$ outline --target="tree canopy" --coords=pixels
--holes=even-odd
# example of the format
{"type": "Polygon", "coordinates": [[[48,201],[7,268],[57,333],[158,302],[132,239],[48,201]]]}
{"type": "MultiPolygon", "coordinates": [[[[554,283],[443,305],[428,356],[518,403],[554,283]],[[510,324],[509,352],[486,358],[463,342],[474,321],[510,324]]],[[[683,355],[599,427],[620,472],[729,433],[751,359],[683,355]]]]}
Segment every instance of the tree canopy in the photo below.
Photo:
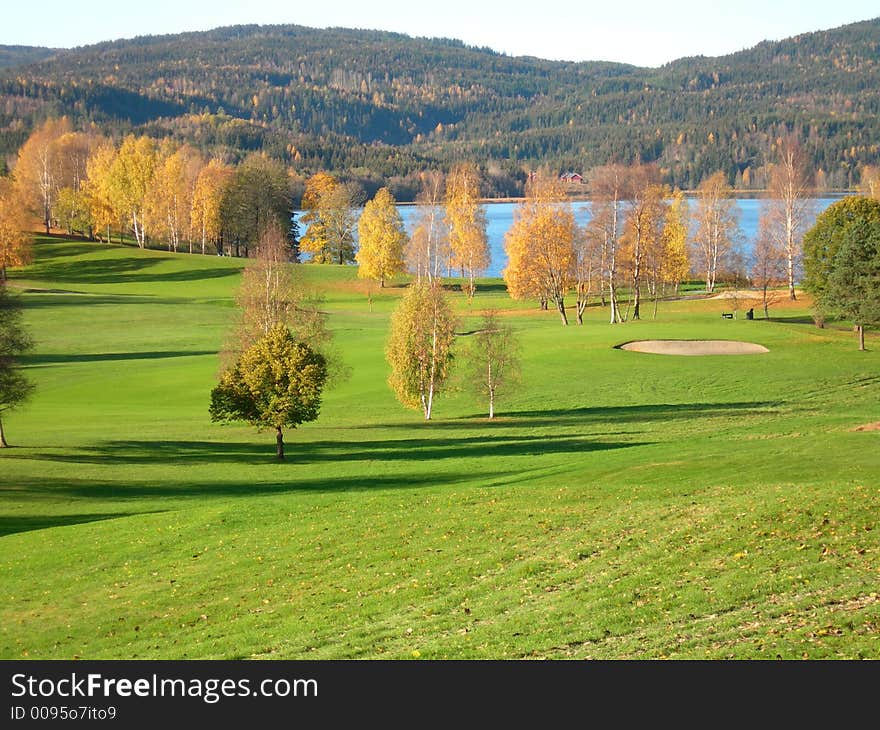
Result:
{"type": "Polygon", "coordinates": [[[273,428],[276,432],[276,455],[279,460],[284,459],[283,428],[295,428],[305,422],[316,420],[319,414],[322,391],[328,374],[325,358],[307,345],[295,340],[288,328],[280,323],[244,352],[233,366],[222,374],[219,383],[212,391],[209,413],[213,421],[244,421],[259,428],[273,428]]]}
{"type": "Polygon", "coordinates": [[[2,419],[5,412],[18,406],[28,398],[33,389],[33,385],[20,369],[18,358],[32,347],[32,341],[21,323],[21,311],[19,303],[8,290],[6,285],[0,283],[0,447],[8,446],[3,428],[2,419]]]}

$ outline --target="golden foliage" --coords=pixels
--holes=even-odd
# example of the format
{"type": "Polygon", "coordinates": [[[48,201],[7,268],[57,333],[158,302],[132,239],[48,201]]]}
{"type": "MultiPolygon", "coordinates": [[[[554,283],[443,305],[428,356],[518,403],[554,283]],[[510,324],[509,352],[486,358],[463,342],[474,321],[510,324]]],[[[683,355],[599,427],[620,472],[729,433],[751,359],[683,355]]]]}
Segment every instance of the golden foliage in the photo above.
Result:
{"type": "Polygon", "coordinates": [[[451,265],[462,272],[467,281],[465,288],[469,300],[473,298],[476,289],[475,278],[486,270],[490,262],[490,252],[488,242],[486,216],[480,202],[480,178],[478,168],[472,163],[461,163],[453,167],[446,181],[445,214],[447,224],[449,228],[449,244],[451,252],[451,265]]]}
{"type": "Polygon", "coordinates": [[[356,256],[359,277],[377,280],[383,288],[387,279],[404,271],[404,251],[407,241],[407,237],[402,219],[395,205],[395,199],[389,190],[383,186],[376,194],[372,200],[367,202],[358,222],[359,248],[356,256]]]}
{"type": "Polygon", "coordinates": [[[424,281],[414,283],[407,289],[391,319],[391,327],[386,349],[386,356],[391,368],[389,384],[399,401],[408,408],[421,409],[426,421],[431,418],[434,398],[441,389],[448,375],[452,359],[451,349],[454,339],[455,317],[439,283],[424,281]]]}
{"type": "Polygon", "coordinates": [[[0,178],[0,280],[5,281],[7,267],[24,265],[30,262],[31,256],[30,245],[32,236],[27,232],[28,219],[20,198],[20,193],[9,179],[0,178]]]}

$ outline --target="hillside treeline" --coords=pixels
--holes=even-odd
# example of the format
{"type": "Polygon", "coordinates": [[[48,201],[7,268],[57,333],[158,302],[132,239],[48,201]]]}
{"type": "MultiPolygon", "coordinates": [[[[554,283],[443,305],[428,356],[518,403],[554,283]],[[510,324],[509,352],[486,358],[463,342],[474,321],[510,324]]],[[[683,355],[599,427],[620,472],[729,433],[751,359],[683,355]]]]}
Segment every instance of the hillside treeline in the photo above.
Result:
{"type": "Polygon", "coordinates": [[[415,39],[391,33],[337,29],[317,30],[295,26],[242,26],[213,31],[119,41],[62,52],[40,62],[20,64],[0,71],[0,150],[8,163],[33,129],[47,118],[68,115],[79,128],[91,123],[117,138],[129,133],[173,140],[231,165],[258,151],[307,175],[324,169],[373,191],[388,183],[399,200],[411,200],[418,190],[417,174],[428,168],[448,170],[459,160],[475,161],[485,169],[488,196],[522,195],[529,172],[540,165],[579,172],[608,163],[656,163],[665,184],[689,190],[720,169],[737,189],[765,188],[780,139],[793,134],[802,139],[822,188],[849,188],[858,182],[863,166],[880,162],[880,77],[877,49],[880,42],[880,20],[759,45],[728,57],[682,59],[655,70],[607,63],[570,63],[511,57],[446,40],[415,39]]]}

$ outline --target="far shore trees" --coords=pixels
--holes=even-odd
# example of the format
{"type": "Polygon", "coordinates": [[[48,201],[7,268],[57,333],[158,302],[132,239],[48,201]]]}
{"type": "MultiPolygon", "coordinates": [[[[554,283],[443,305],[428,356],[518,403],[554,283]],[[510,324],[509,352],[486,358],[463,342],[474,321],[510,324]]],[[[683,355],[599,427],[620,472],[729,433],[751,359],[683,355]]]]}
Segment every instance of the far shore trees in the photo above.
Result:
{"type": "Polygon", "coordinates": [[[213,421],[243,421],[260,428],[273,428],[276,433],[276,456],[279,461],[285,458],[283,428],[295,428],[305,422],[315,420],[319,415],[322,391],[327,378],[327,367],[324,357],[296,339],[283,324],[277,324],[243,353],[236,363],[221,376],[220,381],[211,394],[210,414],[213,421]]]}
{"type": "Polygon", "coordinates": [[[602,296],[604,305],[604,292],[607,291],[610,305],[610,324],[618,323],[622,321],[618,299],[619,252],[624,226],[626,208],[632,197],[631,177],[627,168],[619,164],[610,164],[594,169],[591,185],[593,199],[592,210],[593,214],[586,233],[597,242],[601,251],[601,267],[603,274],[602,296]]]}
{"type": "Polygon", "coordinates": [[[339,182],[336,178],[326,172],[319,172],[307,180],[302,202],[305,212],[301,220],[308,227],[300,242],[300,250],[311,255],[311,262],[343,264],[355,262],[355,242],[354,233],[357,220],[355,209],[362,201],[362,191],[356,184],[339,182]]]}
{"type": "Polygon", "coordinates": [[[445,209],[446,222],[449,228],[449,243],[451,255],[451,266],[459,270],[465,281],[463,287],[469,302],[473,299],[476,289],[475,278],[486,270],[490,262],[490,252],[488,242],[486,217],[480,201],[480,176],[478,167],[472,163],[459,163],[453,167],[446,180],[445,209]]]}
{"type": "Polygon", "coordinates": [[[405,254],[407,269],[415,276],[417,281],[425,279],[429,281],[439,280],[450,263],[449,235],[443,209],[444,175],[438,171],[428,171],[421,174],[421,189],[416,198],[417,207],[416,220],[405,254]]]}
{"type": "Polygon", "coordinates": [[[725,260],[735,245],[738,229],[738,218],[735,204],[725,173],[718,171],[698,185],[695,218],[697,228],[694,236],[695,264],[705,273],[706,293],[714,292],[718,274],[725,266],[725,260]]]}
{"type": "Polygon", "coordinates": [[[0,178],[0,287],[6,282],[8,267],[26,265],[30,260],[32,235],[27,232],[28,226],[28,217],[20,198],[20,192],[8,178],[0,178]]]}
{"type": "Polygon", "coordinates": [[[439,281],[424,280],[410,285],[392,316],[390,333],[386,348],[386,356],[391,368],[389,384],[399,401],[406,407],[421,410],[426,421],[431,419],[435,398],[443,388],[450,370],[456,320],[439,281]]]}
{"type": "Polygon", "coordinates": [[[517,209],[513,226],[505,235],[505,246],[509,263],[502,273],[510,295],[517,299],[535,297],[555,304],[563,325],[568,324],[565,302],[566,293],[575,281],[575,242],[579,234],[570,205],[566,200],[564,190],[555,176],[536,176],[529,184],[526,200],[517,209]]]}
{"type": "Polygon", "coordinates": [[[359,247],[356,256],[359,277],[378,281],[380,288],[384,288],[386,280],[405,271],[404,254],[407,238],[402,218],[396,207],[396,201],[388,188],[382,187],[376,194],[373,199],[367,202],[358,222],[359,247]]]}
{"type": "Polygon", "coordinates": [[[17,360],[32,347],[32,341],[22,325],[20,305],[4,283],[0,283],[0,447],[7,447],[8,444],[3,427],[2,419],[6,411],[14,409],[25,401],[33,391],[33,385],[22,372],[17,360]]]}
{"type": "Polygon", "coordinates": [[[500,318],[495,311],[487,311],[481,321],[479,330],[467,339],[462,356],[464,363],[463,377],[465,384],[488,403],[488,419],[495,419],[495,406],[498,396],[517,383],[520,377],[519,354],[519,345],[511,326],[500,318]]]}
{"type": "Polygon", "coordinates": [[[880,323],[880,201],[872,198],[848,197],[833,204],[818,216],[816,223],[804,237],[805,289],[814,296],[815,306],[822,315],[838,316],[851,319],[857,332],[860,350],[864,350],[864,328],[880,323]]]}
{"type": "Polygon", "coordinates": [[[791,301],[796,299],[795,282],[799,272],[802,253],[802,238],[812,211],[812,186],[808,178],[806,156],[795,137],[788,137],[779,141],[778,158],[776,163],[772,166],[766,199],[762,203],[760,223],[765,235],[775,240],[777,246],[785,255],[788,294],[791,301]]]}

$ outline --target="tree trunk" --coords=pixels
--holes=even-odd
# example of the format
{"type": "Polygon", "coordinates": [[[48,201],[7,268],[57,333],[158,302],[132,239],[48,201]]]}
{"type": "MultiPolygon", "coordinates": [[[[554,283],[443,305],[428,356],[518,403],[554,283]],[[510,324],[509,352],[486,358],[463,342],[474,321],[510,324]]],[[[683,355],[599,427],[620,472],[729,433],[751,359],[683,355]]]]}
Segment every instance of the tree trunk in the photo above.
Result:
{"type": "Polygon", "coordinates": [[[276,429],[276,456],[279,461],[285,458],[284,452],[284,448],[283,435],[282,427],[278,426],[276,429]]]}
{"type": "Polygon", "coordinates": [[[568,320],[563,297],[558,297],[560,298],[556,299],[557,308],[561,318],[563,326],[568,326],[568,320]]]}
{"type": "Polygon", "coordinates": [[[857,325],[856,327],[858,335],[859,343],[859,350],[862,351],[866,350],[865,346],[865,342],[864,325],[857,325]]]}
{"type": "Polygon", "coordinates": [[[3,430],[2,419],[0,419],[0,448],[5,448],[9,446],[6,440],[5,435],[3,430]]]}

